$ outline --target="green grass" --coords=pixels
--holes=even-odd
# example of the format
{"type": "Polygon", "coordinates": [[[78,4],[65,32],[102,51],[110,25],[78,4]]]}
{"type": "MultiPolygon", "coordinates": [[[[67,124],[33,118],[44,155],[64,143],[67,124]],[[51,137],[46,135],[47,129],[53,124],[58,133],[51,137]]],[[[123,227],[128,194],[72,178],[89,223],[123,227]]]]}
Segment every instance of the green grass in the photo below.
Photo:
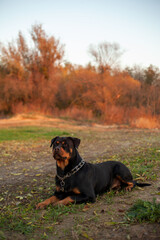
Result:
{"type": "Polygon", "coordinates": [[[140,199],[127,211],[126,217],[127,221],[132,222],[138,222],[140,223],[145,222],[156,223],[160,223],[160,203],[156,203],[156,201],[154,198],[153,201],[154,202],[144,201],[140,199]]]}
{"type": "Polygon", "coordinates": [[[34,184],[26,189],[20,190],[19,186],[13,191],[8,194],[12,194],[10,204],[8,204],[4,201],[1,202],[0,209],[0,228],[2,233],[6,234],[12,232],[22,234],[26,236],[32,236],[38,232],[38,236],[45,232],[47,234],[51,233],[54,234],[57,224],[60,224],[64,217],[66,217],[71,214],[76,214],[80,212],[84,208],[84,204],[79,205],[73,204],[66,206],[57,206],[49,205],[46,209],[42,210],[36,210],[36,204],[48,198],[53,194],[53,190],[55,185],[50,181],[52,177],[46,178],[45,186],[40,185],[44,183],[44,179],[40,179],[39,182],[34,184]],[[22,198],[16,198],[21,194],[22,198]]]}
{"type": "Polygon", "coordinates": [[[31,201],[33,202],[25,205],[19,205],[18,207],[15,205],[10,205],[1,210],[0,221],[0,229],[1,229],[5,232],[9,231],[13,231],[18,232],[22,234],[27,235],[33,234],[36,230],[40,229],[47,232],[49,231],[53,232],[56,225],[57,224],[61,221],[63,217],[68,215],[72,213],[78,213],[80,209],[81,209],[85,206],[83,205],[77,205],[73,204],[68,206],[49,206],[46,211],[45,209],[43,212],[38,210],[35,210],[35,201],[31,201]]]}
{"type": "Polygon", "coordinates": [[[127,166],[128,166],[131,171],[133,175],[134,179],[138,177],[145,181],[149,179],[154,180],[156,180],[157,176],[157,170],[159,167],[160,152],[155,149],[147,149],[143,150],[143,148],[138,154],[127,157],[126,156],[124,160],[120,160],[127,166]]]}
{"type": "Polygon", "coordinates": [[[19,141],[23,140],[24,141],[32,140],[45,139],[50,139],[55,136],[62,135],[69,135],[69,133],[65,131],[58,130],[53,128],[45,127],[36,127],[28,126],[26,127],[16,127],[12,128],[0,129],[0,142],[5,141],[9,141],[14,140],[19,141]]]}

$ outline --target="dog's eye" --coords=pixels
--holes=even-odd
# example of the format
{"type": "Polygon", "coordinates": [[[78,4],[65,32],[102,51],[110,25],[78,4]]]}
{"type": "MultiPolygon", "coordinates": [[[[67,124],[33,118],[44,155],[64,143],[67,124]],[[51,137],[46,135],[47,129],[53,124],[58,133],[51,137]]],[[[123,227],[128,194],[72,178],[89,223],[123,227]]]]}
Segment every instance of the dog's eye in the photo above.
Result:
{"type": "Polygon", "coordinates": [[[66,142],[62,142],[62,146],[67,146],[67,143],[66,142]]]}
{"type": "Polygon", "coordinates": [[[59,141],[57,141],[56,143],[58,146],[59,142],[59,141]]]}

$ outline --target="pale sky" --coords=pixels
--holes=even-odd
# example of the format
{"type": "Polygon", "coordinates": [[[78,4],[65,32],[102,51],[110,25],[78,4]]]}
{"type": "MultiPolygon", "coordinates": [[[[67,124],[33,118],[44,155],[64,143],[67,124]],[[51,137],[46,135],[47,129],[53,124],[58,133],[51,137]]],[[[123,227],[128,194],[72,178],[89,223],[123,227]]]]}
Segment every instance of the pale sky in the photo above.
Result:
{"type": "Polygon", "coordinates": [[[41,23],[44,29],[48,35],[52,35],[65,45],[65,59],[74,64],[86,65],[89,61],[93,62],[88,52],[89,45],[91,44],[95,45],[104,41],[111,42],[117,42],[125,52],[121,58],[121,63],[122,67],[129,66],[136,64],[146,67],[152,64],[160,68],[160,0],[0,0],[0,43],[6,43],[16,38],[20,30],[28,39],[32,24],[41,23]]]}

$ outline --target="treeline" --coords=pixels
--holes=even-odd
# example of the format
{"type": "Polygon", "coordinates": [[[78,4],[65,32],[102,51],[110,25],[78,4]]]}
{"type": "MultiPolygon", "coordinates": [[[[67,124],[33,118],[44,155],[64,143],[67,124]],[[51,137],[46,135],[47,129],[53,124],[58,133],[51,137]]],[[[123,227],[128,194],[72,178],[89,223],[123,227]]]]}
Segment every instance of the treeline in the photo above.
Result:
{"type": "Polygon", "coordinates": [[[76,66],[69,63],[64,60],[64,46],[56,39],[47,35],[41,25],[33,25],[30,33],[32,42],[29,46],[22,33],[20,32],[15,42],[10,43],[6,46],[1,45],[0,54],[0,115],[7,115],[25,111],[30,111],[35,110],[56,115],[68,114],[72,117],[88,119],[95,118],[107,123],[129,123],[142,116],[146,116],[159,118],[160,114],[160,70],[152,65],[144,69],[139,66],[135,66],[124,70],[119,70],[117,63],[121,56],[122,52],[118,44],[114,43],[103,42],[97,46],[90,46],[89,52],[95,64],[90,63],[86,66],[76,66]]]}

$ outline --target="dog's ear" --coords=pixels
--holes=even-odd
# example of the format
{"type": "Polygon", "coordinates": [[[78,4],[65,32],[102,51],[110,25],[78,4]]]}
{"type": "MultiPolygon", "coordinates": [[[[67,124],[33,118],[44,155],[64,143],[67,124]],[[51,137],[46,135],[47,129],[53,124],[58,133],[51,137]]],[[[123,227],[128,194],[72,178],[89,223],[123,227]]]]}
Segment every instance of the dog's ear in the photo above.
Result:
{"type": "Polygon", "coordinates": [[[57,135],[56,137],[51,140],[51,144],[50,147],[52,147],[52,146],[58,137],[57,135]]]}
{"type": "Polygon", "coordinates": [[[69,139],[71,139],[76,149],[77,148],[78,149],[79,144],[80,146],[80,141],[82,141],[78,138],[69,137],[69,139]]]}

